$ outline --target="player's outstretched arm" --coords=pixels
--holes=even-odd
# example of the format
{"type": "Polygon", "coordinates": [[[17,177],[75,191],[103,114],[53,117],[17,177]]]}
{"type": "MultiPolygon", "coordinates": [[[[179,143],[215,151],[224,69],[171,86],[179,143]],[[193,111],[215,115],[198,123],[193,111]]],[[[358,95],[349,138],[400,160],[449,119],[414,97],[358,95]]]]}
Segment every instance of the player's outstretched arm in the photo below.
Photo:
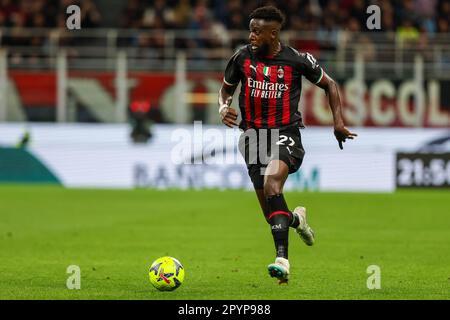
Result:
{"type": "Polygon", "coordinates": [[[343,148],[343,143],[348,139],[354,139],[357,135],[356,133],[352,133],[345,127],[342,112],[341,104],[338,87],[337,83],[323,71],[323,76],[317,84],[320,87],[325,90],[326,94],[328,97],[330,107],[332,111],[334,123],[334,134],[338,142],[339,146],[342,151],[343,148]]]}
{"type": "Polygon", "coordinates": [[[237,113],[235,109],[230,106],[232,101],[232,97],[235,90],[237,86],[230,86],[225,83],[222,83],[222,86],[219,91],[218,103],[219,105],[219,113],[221,117],[222,122],[226,125],[231,128],[235,125],[239,125],[236,123],[237,117],[237,113]]]}

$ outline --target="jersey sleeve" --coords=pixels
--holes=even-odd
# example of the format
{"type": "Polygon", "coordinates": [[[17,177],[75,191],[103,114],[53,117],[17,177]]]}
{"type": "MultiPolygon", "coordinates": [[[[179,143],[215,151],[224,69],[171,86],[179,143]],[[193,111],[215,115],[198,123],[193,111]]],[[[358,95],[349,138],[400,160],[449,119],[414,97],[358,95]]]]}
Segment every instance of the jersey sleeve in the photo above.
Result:
{"type": "Polygon", "coordinates": [[[317,62],[315,58],[309,53],[301,53],[301,60],[302,72],[305,77],[311,82],[315,84],[319,83],[323,76],[323,70],[317,62]]]}
{"type": "Polygon", "coordinates": [[[224,81],[226,84],[231,86],[233,85],[237,85],[241,78],[239,64],[239,60],[240,50],[238,50],[229,60],[225,70],[224,81]]]}

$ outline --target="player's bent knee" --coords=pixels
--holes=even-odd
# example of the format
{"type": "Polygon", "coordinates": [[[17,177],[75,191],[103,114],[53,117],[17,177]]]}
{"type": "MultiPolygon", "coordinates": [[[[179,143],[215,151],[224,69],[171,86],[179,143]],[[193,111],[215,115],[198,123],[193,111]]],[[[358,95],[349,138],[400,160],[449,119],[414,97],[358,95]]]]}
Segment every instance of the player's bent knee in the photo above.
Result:
{"type": "Polygon", "coordinates": [[[265,180],[264,187],[264,193],[266,198],[272,196],[283,193],[282,192],[282,190],[281,183],[274,179],[268,178],[266,182],[265,180]]]}

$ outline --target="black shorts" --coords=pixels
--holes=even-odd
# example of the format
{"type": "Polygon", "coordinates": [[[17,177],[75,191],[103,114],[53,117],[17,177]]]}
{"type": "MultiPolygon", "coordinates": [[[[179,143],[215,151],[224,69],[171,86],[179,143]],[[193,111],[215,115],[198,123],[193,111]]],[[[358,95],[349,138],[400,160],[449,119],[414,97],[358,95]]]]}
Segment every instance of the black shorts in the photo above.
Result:
{"type": "Polygon", "coordinates": [[[249,174],[255,189],[263,189],[264,183],[264,175],[265,169],[271,160],[280,160],[286,163],[289,169],[289,174],[296,172],[301,167],[305,152],[301,140],[300,130],[296,125],[278,129],[249,129],[241,134],[239,142],[239,149],[245,160],[249,174]]]}

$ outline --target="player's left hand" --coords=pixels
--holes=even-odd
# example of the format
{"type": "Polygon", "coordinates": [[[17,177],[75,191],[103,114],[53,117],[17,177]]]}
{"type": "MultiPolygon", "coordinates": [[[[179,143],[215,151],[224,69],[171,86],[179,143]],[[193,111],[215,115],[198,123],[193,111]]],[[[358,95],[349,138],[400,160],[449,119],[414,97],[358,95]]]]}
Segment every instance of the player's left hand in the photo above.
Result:
{"type": "Polygon", "coordinates": [[[345,126],[334,127],[334,134],[338,142],[339,146],[342,151],[343,147],[343,142],[347,141],[345,140],[348,139],[352,139],[352,140],[358,135],[355,133],[353,133],[348,130],[345,126]]]}

